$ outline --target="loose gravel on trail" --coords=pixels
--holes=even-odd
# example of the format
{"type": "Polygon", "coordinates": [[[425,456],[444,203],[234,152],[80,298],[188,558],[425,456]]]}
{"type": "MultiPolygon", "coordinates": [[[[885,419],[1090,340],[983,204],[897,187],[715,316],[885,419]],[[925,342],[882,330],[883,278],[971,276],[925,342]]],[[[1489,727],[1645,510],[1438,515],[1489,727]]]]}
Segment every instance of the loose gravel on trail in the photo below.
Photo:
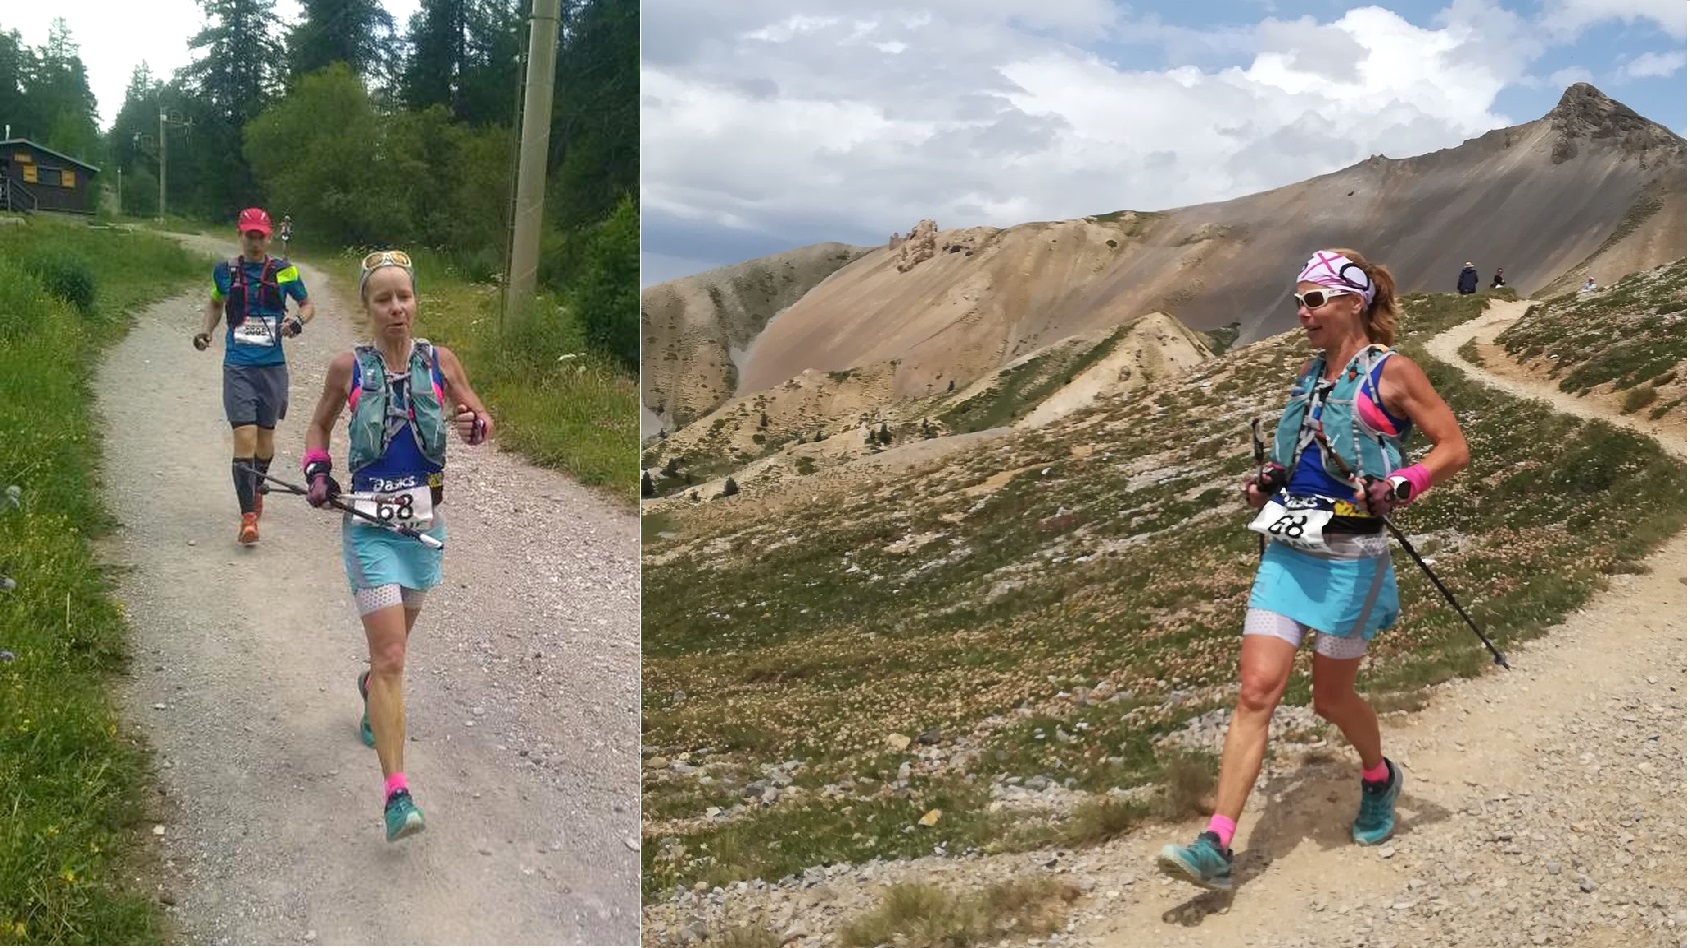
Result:
{"type": "MultiPolygon", "coordinates": [[[[1649,557],[1643,573],[1612,577],[1610,589],[1542,636],[1507,653],[1512,669],[1434,687],[1427,708],[1382,717],[1385,748],[1406,774],[1396,837],[1377,849],[1354,845],[1348,832],[1360,795],[1358,764],[1341,740],[1306,757],[1284,749],[1265,766],[1234,842],[1239,886],[1231,893],[1213,893],[1160,876],[1152,860],[1162,844],[1190,842],[1205,821],[1145,827],[1096,848],[814,867],[796,878],[677,893],[645,908],[648,942],[693,943],[731,924],[765,925],[804,948],[835,945],[843,922],[874,908],[890,883],[924,881],[962,892],[1029,875],[1053,874],[1083,890],[1065,929],[1046,939],[1014,938],[1012,944],[1074,948],[1153,948],[1189,945],[1266,948],[1385,948],[1523,946],[1662,948],[1686,944],[1686,629],[1686,537],[1682,532],[1649,557]]],[[[1432,352],[1451,351],[1475,333],[1471,323],[1432,341],[1432,352]]]]}
{"type": "MultiPolygon", "coordinates": [[[[411,640],[407,671],[407,771],[428,830],[394,845],[385,842],[381,822],[382,782],[375,754],[359,742],[356,679],[368,655],[340,561],[339,517],[281,493],[268,497],[258,547],[241,549],[233,540],[239,517],[230,478],[231,440],[221,407],[221,341],[202,354],[189,345],[206,295],[199,289],[142,311],[99,370],[97,408],[104,421],[103,489],[121,526],[103,546],[133,631],[136,658],[122,694],[127,726],[155,750],[161,795],[150,808],[165,873],[158,892],[190,943],[634,944],[638,937],[638,546],[636,517],[557,474],[532,467],[492,446],[474,449],[450,442],[444,515],[450,529],[443,584],[431,592],[411,640]]],[[[330,358],[352,344],[350,277],[302,268],[319,313],[303,335],[288,342],[291,406],[278,428],[274,474],[297,481],[304,429],[330,358]]],[[[188,243],[227,256],[237,249],[202,237],[188,243]]],[[[330,451],[344,469],[344,414],[330,451]]],[[[429,331],[426,295],[417,334],[429,331]]]]}

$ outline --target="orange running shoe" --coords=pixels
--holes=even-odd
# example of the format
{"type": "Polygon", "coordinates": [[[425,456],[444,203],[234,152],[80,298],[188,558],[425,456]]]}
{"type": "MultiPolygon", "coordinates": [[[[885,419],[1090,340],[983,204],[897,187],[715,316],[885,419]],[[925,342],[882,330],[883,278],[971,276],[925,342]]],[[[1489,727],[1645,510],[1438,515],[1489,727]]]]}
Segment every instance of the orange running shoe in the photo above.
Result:
{"type": "Polygon", "coordinates": [[[242,514],[241,526],[236,539],[240,544],[248,546],[256,544],[259,539],[257,524],[257,515],[253,513],[242,514]]]}

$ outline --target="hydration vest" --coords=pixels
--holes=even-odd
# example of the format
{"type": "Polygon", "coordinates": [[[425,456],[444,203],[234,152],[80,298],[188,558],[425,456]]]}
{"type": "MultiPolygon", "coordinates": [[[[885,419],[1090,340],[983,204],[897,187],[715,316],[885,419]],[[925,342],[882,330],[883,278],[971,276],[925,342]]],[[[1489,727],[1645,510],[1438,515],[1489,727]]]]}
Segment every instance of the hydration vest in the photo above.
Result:
{"type": "Polygon", "coordinates": [[[251,290],[242,257],[232,258],[229,262],[231,284],[225,303],[225,315],[230,327],[239,325],[256,309],[280,315],[285,312],[285,300],[279,284],[275,277],[280,268],[280,262],[277,258],[267,255],[261,272],[256,294],[251,290]]]}
{"type": "MultiPolygon", "coordinates": [[[[1395,350],[1373,343],[1356,354],[1330,387],[1321,380],[1326,367],[1324,352],[1318,356],[1292,386],[1291,397],[1275,430],[1271,458],[1286,469],[1289,479],[1310,444],[1316,443],[1316,433],[1323,433],[1330,447],[1355,475],[1383,478],[1402,466],[1405,445],[1413,430],[1406,426],[1400,436],[1378,431],[1360,419],[1356,406],[1357,395],[1365,389],[1375,405],[1384,406],[1371,377],[1377,365],[1395,350]]],[[[1342,485],[1350,482],[1323,449],[1319,452],[1324,472],[1342,485]]]]}
{"type": "Polygon", "coordinates": [[[348,466],[353,474],[383,459],[399,431],[407,431],[424,459],[437,471],[444,468],[448,425],[446,419],[444,392],[435,380],[439,370],[438,354],[429,340],[417,339],[414,343],[410,360],[408,382],[409,405],[391,414],[395,422],[402,414],[406,423],[389,425],[391,389],[382,355],[374,345],[358,345],[353,350],[361,378],[348,396],[350,406],[348,466]]]}

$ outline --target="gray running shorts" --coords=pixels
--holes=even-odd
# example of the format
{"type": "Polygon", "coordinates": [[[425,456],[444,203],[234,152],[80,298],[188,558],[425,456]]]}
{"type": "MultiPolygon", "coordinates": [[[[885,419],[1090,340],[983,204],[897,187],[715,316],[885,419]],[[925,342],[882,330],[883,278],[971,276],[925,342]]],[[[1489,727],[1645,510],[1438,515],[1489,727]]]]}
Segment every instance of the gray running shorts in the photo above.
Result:
{"type": "Polygon", "coordinates": [[[278,421],[285,418],[288,399],[288,377],[286,363],[260,366],[224,365],[223,398],[226,416],[232,427],[255,425],[261,428],[273,429],[278,421]]]}

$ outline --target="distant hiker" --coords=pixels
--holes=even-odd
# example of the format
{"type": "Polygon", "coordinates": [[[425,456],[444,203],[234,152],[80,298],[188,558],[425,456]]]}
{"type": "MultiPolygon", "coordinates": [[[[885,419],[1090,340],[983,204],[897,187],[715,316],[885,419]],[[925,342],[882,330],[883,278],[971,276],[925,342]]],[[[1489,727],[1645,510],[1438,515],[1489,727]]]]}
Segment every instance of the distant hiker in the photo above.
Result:
{"type": "Polygon", "coordinates": [[[284,215],[279,227],[278,235],[283,244],[285,255],[291,239],[292,223],[290,215],[284,215]]]}
{"type": "Polygon", "coordinates": [[[1478,281],[1476,269],[1472,262],[1467,262],[1460,274],[1458,280],[1458,294],[1472,294],[1476,292],[1478,281]]]}
{"type": "Polygon", "coordinates": [[[1398,306],[1392,274],[1348,249],[1315,252],[1297,278],[1294,295],[1301,324],[1316,355],[1300,371],[1273,438],[1271,458],[1244,484],[1246,503],[1261,510],[1249,528],[1268,537],[1243,622],[1238,699],[1224,739],[1213,817],[1191,846],[1164,846],[1156,860],[1162,872],[1215,890],[1232,888],[1232,838],[1266,752],[1269,721],[1288,683],[1296,652],[1305,638],[1313,637],[1313,709],[1338,727],[1360,756],[1362,788],[1350,835],[1358,844],[1377,845],[1392,835],[1403,774],[1383,753],[1376,715],[1353,685],[1370,640],[1399,619],[1398,591],[1382,517],[1458,473],[1470,456],[1459,422],[1416,363],[1390,348],[1396,333],[1398,306]],[[1421,462],[1408,466],[1402,443],[1418,427],[1433,444],[1421,462]]]}
{"type": "MultiPolygon", "coordinates": [[[[310,504],[320,508],[341,492],[331,475],[330,431],[343,409],[349,407],[347,464],[351,503],[442,541],[448,536],[440,513],[448,432],[455,430],[467,445],[483,444],[493,431],[489,413],[469,384],[463,367],[452,351],[413,336],[417,302],[412,261],[403,251],[380,251],[364,257],[359,288],[374,341],[336,356],[327,369],[323,392],[307,427],[303,468],[310,504]]],[[[428,590],[440,583],[443,551],[343,513],[341,546],[344,566],[366,635],[371,667],[356,678],[364,709],[359,732],[364,744],[375,748],[384,778],[384,820],[389,843],[423,830],[423,816],[412,801],[402,761],[406,737],[403,686],[407,642],[428,590]]]]}
{"type": "Polygon", "coordinates": [[[1493,277],[1493,281],[1490,288],[1494,289],[1504,287],[1506,284],[1503,274],[1503,268],[1498,267],[1493,277]]]}
{"type": "Polygon", "coordinates": [[[265,473],[274,455],[274,427],[286,414],[289,384],[282,338],[297,336],[314,317],[314,308],[296,267],[286,260],[267,254],[272,225],[264,209],[253,207],[241,211],[238,221],[242,254],[214,266],[212,292],[204,311],[201,331],[192,338],[195,349],[206,351],[219,320],[227,318],[223,372],[223,400],[226,416],[233,429],[233,479],[242,518],[236,541],[246,546],[257,543],[264,492],[248,466],[265,473]],[[297,314],[291,316],[285,311],[288,296],[296,301],[297,314]]]}
{"type": "Polygon", "coordinates": [[[1596,291],[1598,287],[1593,277],[1587,277],[1587,281],[1580,289],[1579,293],[1591,293],[1596,291]]]}

